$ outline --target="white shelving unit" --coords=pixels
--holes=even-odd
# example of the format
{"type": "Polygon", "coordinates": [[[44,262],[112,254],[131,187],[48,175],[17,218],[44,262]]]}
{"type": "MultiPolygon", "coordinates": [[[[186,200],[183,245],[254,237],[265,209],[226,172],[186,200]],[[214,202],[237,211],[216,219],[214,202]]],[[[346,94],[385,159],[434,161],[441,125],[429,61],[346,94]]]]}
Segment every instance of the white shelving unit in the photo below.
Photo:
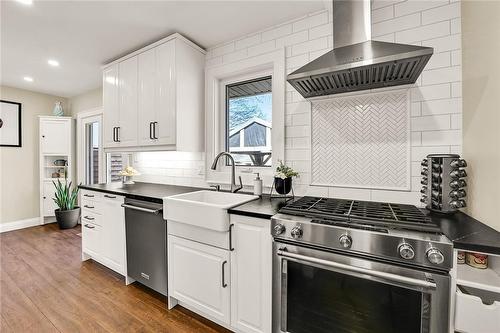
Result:
{"type": "Polygon", "coordinates": [[[53,200],[55,190],[52,182],[57,180],[64,181],[67,179],[69,181],[73,180],[72,170],[73,166],[73,150],[74,146],[73,129],[73,121],[71,117],[39,116],[39,158],[40,180],[40,223],[42,224],[54,221],[54,210],[57,208],[53,200]],[[58,165],[58,160],[66,160],[65,165],[58,165]]]}
{"type": "Polygon", "coordinates": [[[456,276],[456,283],[457,287],[455,293],[454,329],[456,332],[471,333],[485,333],[500,332],[500,256],[490,254],[488,260],[488,268],[484,269],[480,269],[474,268],[466,264],[457,265],[456,276]],[[460,287],[467,289],[467,292],[461,292],[460,287]]]}

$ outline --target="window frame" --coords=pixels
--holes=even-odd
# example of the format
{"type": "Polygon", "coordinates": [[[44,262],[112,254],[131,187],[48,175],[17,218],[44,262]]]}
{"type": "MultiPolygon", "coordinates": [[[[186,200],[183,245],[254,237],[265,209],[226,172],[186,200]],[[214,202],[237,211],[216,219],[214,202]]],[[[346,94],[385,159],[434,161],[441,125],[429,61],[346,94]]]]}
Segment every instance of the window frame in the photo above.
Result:
{"type": "Polygon", "coordinates": [[[216,155],[220,152],[225,150],[225,125],[222,121],[221,115],[225,115],[225,92],[220,83],[238,82],[245,77],[263,77],[262,73],[270,73],[272,77],[272,127],[271,143],[273,154],[272,167],[257,167],[253,166],[236,168],[236,175],[241,176],[244,185],[252,185],[255,177],[252,173],[259,172],[263,178],[266,186],[271,186],[273,174],[278,160],[285,160],[285,85],[286,81],[285,64],[285,49],[283,48],[271,52],[226,64],[207,66],[205,70],[205,122],[206,126],[205,139],[205,169],[205,179],[207,183],[229,184],[230,168],[223,163],[219,163],[217,170],[213,171],[210,167],[216,155]]]}
{"type": "MultiPolygon", "coordinates": [[[[270,78],[272,83],[273,78],[271,71],[267,70],[268,71],[259,72],[241,76],[237,77],[227,80],[221,82],[221,92],[224,94],[221,96],[225,101],[223,108],[224,108],[222,117],[224,122],[224,134],[223,132],[225,143],[224,150],[229,153],[230,146],[229,145],[229,119],[228,115],[229,105],[229,98],[227,98],[229,86],[235,84],[252,82],[270,78]]],[[[265,169],[272,168],[273,166],[272,164],[268,166],[240,165],[235,165],[235,167],[240,168],[261,168],[265,169]]],[[[271,129],[271,161],[273,160],[272,127],[271,129]]],[[[230,165],[228,159],[226,159],[226,166],[230,165]]],[[[272,113],[274,113],[273,105],[272,107],[272,113]]],[[[258,171],[259,173],[262,171],[258,171]]],[[[271,93],[272,96],[272,90],[271,93]]]]}

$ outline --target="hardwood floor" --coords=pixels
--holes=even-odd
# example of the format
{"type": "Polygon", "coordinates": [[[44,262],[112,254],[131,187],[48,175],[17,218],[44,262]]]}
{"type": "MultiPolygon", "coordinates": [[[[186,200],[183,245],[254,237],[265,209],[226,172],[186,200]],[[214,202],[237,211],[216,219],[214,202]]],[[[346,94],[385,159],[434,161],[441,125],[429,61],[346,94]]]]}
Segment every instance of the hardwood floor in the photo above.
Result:
{"type": "Polygon", "coordinates": [[[41,226],[0,234],[0,332],[204,332],[229,332],[229,331],[179,306],[171,310],[166,310],[166,297],[136,283],[125,287],[123,277],[91,260],[81,263],[81,247],[80,228],[60,231],[55,223],[41,226]]]}

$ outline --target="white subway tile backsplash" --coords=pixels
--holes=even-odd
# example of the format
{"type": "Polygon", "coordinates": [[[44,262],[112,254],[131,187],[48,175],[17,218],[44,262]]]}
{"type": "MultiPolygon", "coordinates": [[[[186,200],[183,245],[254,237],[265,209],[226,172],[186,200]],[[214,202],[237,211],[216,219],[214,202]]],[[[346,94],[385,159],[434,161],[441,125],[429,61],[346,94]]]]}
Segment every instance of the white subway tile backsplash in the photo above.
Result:
{"type": "Polygon", "coordinates": [[[394,7],[392,6],[386,6],[388,7],[384,7],[377,9],[372,10],[371,16],[372,20],[372,23],[376,23],[387,20],[392,19],[394,16],[394,7]]]}
{"type": "Polygon", "coordinates": [[[462,115],[461,113],[459,114],[455,114],[451,115],[451,128],[454,129],[462,129],[462,115]]]}
{"type": "Polygon", "coordinates": [[[412,102],[410,106],[411,117],[421,116],[421,102],[412,102]]]}
{"type": "Polygon", "coordinates": [[[276,46],[277,48],[296,44],[307,41],[309,38],[309,34],[308,30],[304,30],[302,31],[288,35],[284,37],[276,39],[276,46]]]}
{"type": "Polygon", "coordinates": [[[461,130],[441,130],[439,131],[430,131],[422,132],[422,145],[427,146],[440,146],[444,144],[447,145],[451,145],[461,143],[461,130]]]}
{"type": "Polygon", "coordinates": [[[211,56],[215,57],[218,56],[229,53],[234,51],[235,47],[234,42],[231,42],[226,44],[215,48],[210,51],[211,56]]]}
{"type": "Polygon", "coordinates": [[[398,32],[396,32],[395,37],[396,42],[401,43],[411,43],[420,42],[423,40],[432,39],[440,37],[450,35],[450,25],[449,21],[444,21],[419,27],[398,32]]]}
{"type": "Polygon", "coordinates": [[[455,82],[451,83],[451,96],[454,97],[462,97],[462,82],[455,82]]]}
{"type": "Polygon", "coordinates": [[[407,0],[373,0],[372,3],[372,11],[377,9],[389,6],[393,6],[393,5],[407,0]]]}
{"type": "Polygon", "coordinates": [[[461,81],[461,74],[462,76],[461,66],[456,66],[452,67],[448,67],[436,69],[429,70],[425,70],[422,74],[422,85],[431,85],[449,82],[461,81]]]}
{"type": "Polygon", "coordinates": [[[300,20],[293,23],[293,32],[297,32],[298,31],[307,29],[328,23],[329,19],[328,13],[329,12],[325,11],[318,14],[314,14],[304,18],[300,20]]]}
{"type": "Polygon", "coordinates": [[[422,14],[422,24],[428,24],[438,22],[445,20],[448,20],[460,17],[460,8],[461,4],[458,2],[454,3],[423,11],[422,14]]]}
{"type": "Polygon", "coordinates": [[[450,2],[447,0],[416,0],[414,1],[407,1],[397,4],[396,3],[394,7],[395,11],[395,17],[406,15],[412,13],[424,11],[428,9],[444,5],[450,2]]]}
{"type": "Polygon", "coordinates": [[[310,125],[310,113],[303,113],[299,114],[293,114],[292,117],[292,122],[293,126],[308,125],[310,125]]]}
{"type": "Polygon", "coordinates": [[[248,51],[246,48],[235,52],[229,53],[222,56],[224,64],[225,63],[229,63],[243,59],[247,57],[248,57],[248,51]]]}
{"type": "Polygon", "coordinates": [[[332,23],[328,23],[323,25],[311,28],[309,31],[309,39],[316,39],[320,37],[329,36],[333,35],[332,34],[333,29],[333,25],[332,23]]]}
{"type": "Polygon", "coordinates": [[[449,114],[454,113],[460,113],[461,115],[462,109],[462,100],[459,98],[453,98],[449,99],[435,100],[426,101],[422,102],[422,115],[426,116],[427,115],[449,114]]]}
{"type": "Polygon", "coordinates": [[[416,13],[410,15],[381,22],[372,24],[372,35],[375,37],[408,29],[418,27],[421,21],[420,13],[416,13]]]}
{"type": "Polygon", "coordinates": [[[262,32],[262,41],[266,41],[284,36],[285,36],[292,33],[292,25],[291,23],[289,24],[285,24],[269,30],[262,32]]]}
{"type": "Polygon", "coordinates": [[[374,40],[385,42],[391,42],[391,43],[395,42],[395,33],[391,33],[389,34],[383,35],[375,37],[373,37],[373,41],[374,40]]]}
{"type": "Polygon", "coordinates": [[[461,66],[462,60],[462,54],[461,50],[453,50],[455,51],[451,51],[451,65],[454,66],[461,66]]]}
{"type": "Polygon", "coordinates": [[[456,18],[450,21],[451,30],[451,34],[457,34],[461,33],[461,18],[456,18]]]}
{"type": "Polygon", "coordinates": [[[328,197],[338,198],[356,200],[371,200],[371,190],[367,189],[356,188],[334,187],[330,187],[328,197]]]}
{"type": "MultiPolygon", "coordinates": [[[[290,57],[286,60],[286,68],[289,69],[300,67],[308,63],[309,61],[309,54],[306,53],[301,55],[290,57]]],[[[287,84],[287,87],[290,87],[290,92],[294,89],[291,85],[287,84]]]]}
{"type": "Polygon", "coordinates": [[[416,162],[420,162],[429,154],[446,154],[450,152],[450,146],[448,145],[443,145],[441,146],[420,146],[412,147],[411,152],[411,157],[412,161],[416,162]]]}
{"type": "Polygon", "coordinates": [[[276,41],[274,40],[269,40],[271,41],[264,42],[258,45],[254,46],[248,48],[248,55],[249,57],[261,54],[270,52],[275,50],[276,46],[276,41]]]}
{"type": "Polygon", "coordinates": [[[427,40],[423,42],[423,45],[434,48],[434,52],[438,53],[448,51],[461,49],[461,34],[455,34],[443,37],[427,40]]]}
{"type": "Polygon", "coordinates": [[[450,115],[439,115],[437,116],[424,116],[411,118],[411,131],[423,131],[442,130],[446,130],[450,129],[450,115]]]}
{"type": "Polygon", "coordinates": [[[421,87],[411,88],[411,95],[412,101],[421,101],[439,99],[450,98],[450,83],[435,85],[421,87]]]}
{"type": "Polygon", "coordinates": [[[425,67],[426,70],[445,67],[449,67],[451,62],[451,53],[449,52],[443,52],[441,53],[434,53],[425,67]]]}
{"type": "Polygon", "coordinates": [[[249,47],[260,43],[261,41],[261,34],[255,34],[257,35],[250,36],[236,41],[235,44],[235,48],[236,50],[249,47]]]}
{"type": "Polygon", "coordinates": [[[292,46],[292,54],[293,56],[301,54],[324,49],[328,48],[328,41],[327,37],[323,37],[313,40],[309,40],[309,41],[298,44],[292,46]]]}

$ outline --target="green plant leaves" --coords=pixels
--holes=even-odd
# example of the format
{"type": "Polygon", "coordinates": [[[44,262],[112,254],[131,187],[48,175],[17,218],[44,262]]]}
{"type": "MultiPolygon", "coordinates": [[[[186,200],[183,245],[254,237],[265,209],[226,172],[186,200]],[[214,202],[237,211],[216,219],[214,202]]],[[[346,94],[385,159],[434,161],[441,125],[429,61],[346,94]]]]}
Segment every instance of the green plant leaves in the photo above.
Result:
{"type": "Polygon", "coordinates": [[[56,190],[55,194],[54,201],[61,211],[70,210],[74,209],[76,205],[78,192],[79,190],[78,185],[72,189],[72,183],[70,180],[69,184],[66,180],[63,184],[58,178],[57,183],[53,181],[54,186],[56,190]]]}

